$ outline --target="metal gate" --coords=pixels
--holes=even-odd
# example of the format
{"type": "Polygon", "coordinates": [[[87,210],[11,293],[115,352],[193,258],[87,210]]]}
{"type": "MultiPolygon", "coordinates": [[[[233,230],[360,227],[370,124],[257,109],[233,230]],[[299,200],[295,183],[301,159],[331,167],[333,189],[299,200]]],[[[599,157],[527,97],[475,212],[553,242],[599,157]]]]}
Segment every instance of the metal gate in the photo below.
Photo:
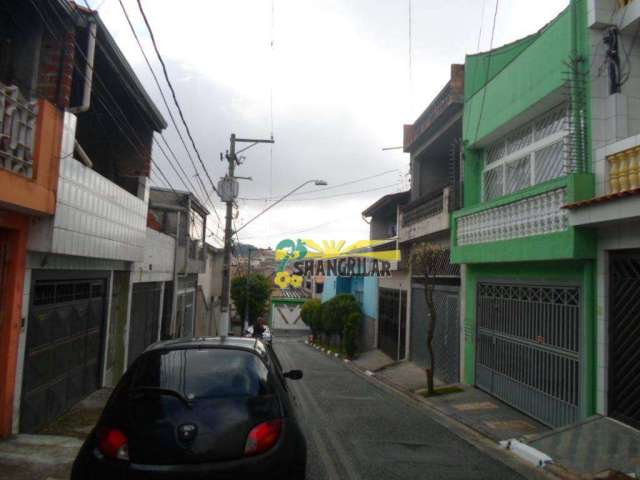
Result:
{"type": "Polygon", "coordinates": [[[559,426],[575,422],[578,416],[580,393],[580,288],[571,286],[524,285],[489,283],[479,283],[477,289],[476,385],[549,426],[559,426]]]}
{"type": "MultiPolygon", "coordinates": [[[[459,303],[458,299],[459,291],[458,287],[436,285],[433,294],[436,306],[437,318],[433,344],[435,363],[434,375],[439,379],[447,383],[459,383],[460,347],[460,334],[459,303]]],[[[429,363],[427,344],[427,310],[424,295],[424,285],[414,284],[412,290],[411,304],[412,309],[411,322],[411,360],[422,368],[426,368],[429,363]]]]}
{"type": "Polygon", "coordinates": [[[619,253],[612,253],[610,259],[610,325],[609,330],[610,338],[609,361],[609,415],[640,429],[640,362],[638,362],[638,354],[640,347],[640,251],[619,253]]]}
{"type": "Polygon", "coordinates": [[[133,285],[132,292],[130,324],[129,341],[128,364],[131,365],[136,358],[144,351],[146,347],[158,340],[158,336],[161,293],[161,283],[149,282],[147,283],[137,283],[133,285]]]}
{"type": "Polygon", "coordinates": [[[405,357],[406,319],[407,292],[402,290],[383,288],[379,288],[378,325],[378,348],[395,360],[401,360],[405,357]]]}
{"type": "Polygon", "coordinates": [[[99,387],[99,379],[103,329],[105,314],[105,281],[101,279],[86,280],[68,280],[36,281],[32,291],[24,366],[24,375],[21,405],[20,430],[27,433],[36,431],[99,387]]]}

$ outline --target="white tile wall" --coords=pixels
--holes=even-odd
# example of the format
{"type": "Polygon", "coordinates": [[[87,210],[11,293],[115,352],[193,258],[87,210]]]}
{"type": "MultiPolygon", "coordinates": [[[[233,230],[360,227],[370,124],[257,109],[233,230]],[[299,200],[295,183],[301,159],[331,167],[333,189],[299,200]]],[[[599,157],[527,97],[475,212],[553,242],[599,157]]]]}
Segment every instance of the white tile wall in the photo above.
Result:
{"type": "Polygon", "coordinates": [[[59,254],[129,261],[142,261],[146,232],[147,203],[128,192],[90,168],[73,158],[73,144],[75,137],[75,116],[66,112],[61,152],[60,172],[58,186],[56,212],[53,219],[39,219],[34,222],[29,241],[29,249],[59,254]]]}

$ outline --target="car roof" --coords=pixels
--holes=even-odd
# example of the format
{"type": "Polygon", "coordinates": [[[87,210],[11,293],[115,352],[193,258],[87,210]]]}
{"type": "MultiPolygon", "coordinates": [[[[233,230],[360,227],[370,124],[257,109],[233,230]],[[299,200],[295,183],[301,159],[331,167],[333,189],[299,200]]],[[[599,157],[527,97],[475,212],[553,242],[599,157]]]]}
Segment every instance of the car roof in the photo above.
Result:
{"type": "Polygon", "coordinates": [[[146,352],[157,350],[163,350],[209,348],[216,348],[235,349],[249,351],[257,354],[261,356],[265,355],[266,351],[264,344],[257,339],[244,337],[222,336],[224,337],[203,337],[181,338],[157,342],[149,346],[145,351],[146,352]]]}

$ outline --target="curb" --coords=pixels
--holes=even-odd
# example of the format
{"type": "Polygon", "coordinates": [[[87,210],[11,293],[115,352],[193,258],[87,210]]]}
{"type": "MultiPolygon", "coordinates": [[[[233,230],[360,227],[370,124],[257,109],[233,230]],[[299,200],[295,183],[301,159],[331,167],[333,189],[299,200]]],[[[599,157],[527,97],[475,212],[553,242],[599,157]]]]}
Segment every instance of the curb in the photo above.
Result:
{"type": "MultiPolygon", "coordinates": [[[[435,421],[477,449],[505,465],[526,478],[544,480],[579,480],[583,478],[557,464],[550,464],[541,469],[526,462],[510,451],[502,447],[483,433],[461,422],[454,419],[424,398],[411,392],[407,392],[399,386],[388,380],[383,380],[376,376],[375,372],[363,369],[346,358],[342,360],[346,368],[375,386],[400,397],[404,402],[423,409],[429,412],[435,421]]],[[[305,340],[305,344],[317,350],[317,346],[305,340]]]]}

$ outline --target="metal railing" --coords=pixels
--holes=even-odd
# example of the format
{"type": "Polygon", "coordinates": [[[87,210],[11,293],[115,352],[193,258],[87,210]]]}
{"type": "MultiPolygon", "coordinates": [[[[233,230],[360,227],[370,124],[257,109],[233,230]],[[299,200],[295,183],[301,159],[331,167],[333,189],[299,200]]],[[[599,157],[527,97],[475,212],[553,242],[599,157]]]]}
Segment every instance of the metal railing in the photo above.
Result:
{"type": "Polygon", "coordinates": [[[0,83],[0,168],[31,178],[33,174],[33,158],[34,136],[37,117],[37,103],[26,100],[16,86],[7,86],[0,83]]]}
{"type": "Polygon", "coordinates": [[[401,206],[402,220],[401,225],[404,227],[415,224],[427,218],[442,214],[445,208],[444,188],[432,194],[420,198],[402,207],[401,206]]]}

